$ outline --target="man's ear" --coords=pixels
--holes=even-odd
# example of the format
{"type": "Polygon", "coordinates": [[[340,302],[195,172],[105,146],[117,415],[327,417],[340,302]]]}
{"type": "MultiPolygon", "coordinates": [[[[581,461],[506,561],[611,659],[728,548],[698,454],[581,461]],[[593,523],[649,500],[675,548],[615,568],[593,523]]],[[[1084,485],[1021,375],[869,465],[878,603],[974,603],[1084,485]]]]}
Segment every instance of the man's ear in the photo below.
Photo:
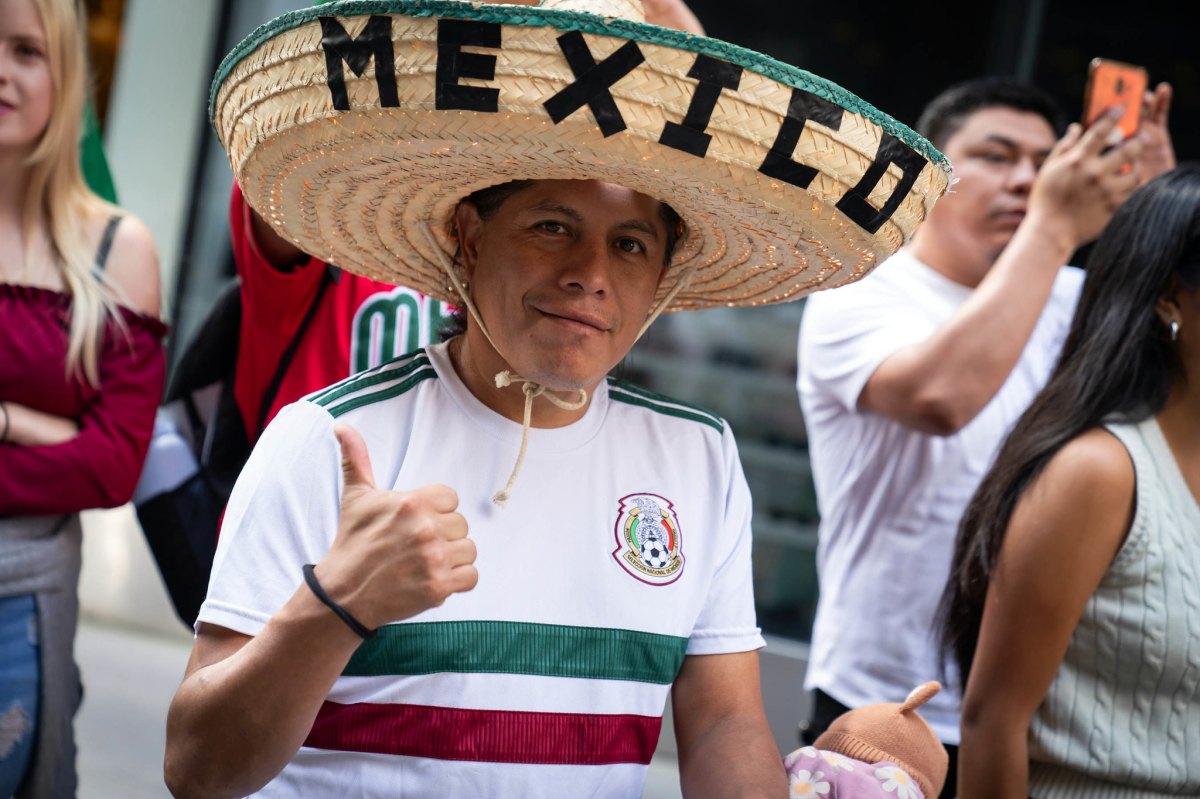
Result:
{"type": "Polygon", "coordinates": [[[463,200],[455,207],[454,222],[457,233],[462,264],[468,280],[472,279],[478,256],[479,246],[483,230],[482,220],[474,203],[468,200],[463,200]]]}
{"type": "Polygon", "coordinates": [[[656,292],[661,286],[666,276],[671,270],[671,264],[669,263],[661,268],[657,279],[655,288],[656,292]]]}

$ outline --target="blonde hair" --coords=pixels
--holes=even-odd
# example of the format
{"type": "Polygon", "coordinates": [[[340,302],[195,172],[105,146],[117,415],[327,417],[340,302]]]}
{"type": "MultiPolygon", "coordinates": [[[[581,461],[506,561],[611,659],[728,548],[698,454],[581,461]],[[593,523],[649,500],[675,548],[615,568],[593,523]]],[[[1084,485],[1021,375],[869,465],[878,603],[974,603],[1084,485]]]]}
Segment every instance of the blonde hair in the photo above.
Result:
{"type": "Polygon", "coordinates": [[[71,300],[67,374],[81,374],[92,386],[99,385],[99,355],[106,321],[111,318],[120,323],[114,290],[98,270],[85,236],[88,226],[81,223],[99,213],[114,213],[117,209],[93,193],[84,182],[79,153],[84,104],[88,89],[85,12],[78,0],[34,0],[45,32],[48,61],[53,83],[51,114],[45,132],[26,162],[29,173],[23,209],[26,242],[31,241],[38,218],[44,218],[53,254],[71,300]]]}

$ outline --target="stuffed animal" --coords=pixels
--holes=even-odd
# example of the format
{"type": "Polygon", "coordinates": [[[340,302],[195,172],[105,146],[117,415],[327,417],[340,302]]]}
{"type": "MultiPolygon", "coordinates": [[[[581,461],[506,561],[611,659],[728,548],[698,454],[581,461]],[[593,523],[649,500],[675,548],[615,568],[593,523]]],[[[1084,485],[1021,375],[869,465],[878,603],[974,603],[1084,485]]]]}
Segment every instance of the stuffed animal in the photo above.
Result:
{"type": "Polygon", "coordinates": [[[854,709],[837,718],[813,745],[793,751],[783,760],[789,776],[789,798],[795,799],[934,799],[941,791],[947,775],[948,755],[932,729],[916,710],[941,689],[939,682],[927,682],[914,690],[903,703],[881,703],[854,709]]]}

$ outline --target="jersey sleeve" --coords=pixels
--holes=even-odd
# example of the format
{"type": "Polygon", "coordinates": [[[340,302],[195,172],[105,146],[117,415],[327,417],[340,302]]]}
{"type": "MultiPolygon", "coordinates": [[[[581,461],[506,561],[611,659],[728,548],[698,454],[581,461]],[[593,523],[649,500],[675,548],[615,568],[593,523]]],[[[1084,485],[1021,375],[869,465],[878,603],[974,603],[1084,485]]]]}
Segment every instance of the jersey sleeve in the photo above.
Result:
{"type": "Polygon", "coordinates": [[[923,341],[935,332],[936,326],[905,306],[905,301],[889,291],[886,282],[868,279],[862,282],[807,298],[801,325],[798,354],[799,389],[802,395],[818,395],[830,397],[846,410],[853,411],[867,382],[882,363],[900,349],[923,341]]]}
{"type": "Polygon", "coordinates": [[[214,624],[248,635],[256,635],[294,593],[302,580],[302,565],[319,561],[330,547],[337,532],[342,481],[340,447],[333,431],[333,420],[324,410],[304,401],[286,407],[267,428],[241,472],[227,507],[206,598],[197,621],[214,624]]]}
{"type": "Polygon", "coordinates": [[[686,654],[691,655],[723,654],[756,650],[765,645],[756,621],[751,564],[751,522],[752,508],[750,494],[741,466],[732,432],[726,423],[721,442],[724,460],[724,473],[727,479],[724,495],[724,512],[721,524],[717,531],[717,540],[725,545],[717,560],[705,601],[689,639],[686,654]]]}
{"type": "Polygon", "coordinates": [[[119,507],[132,497],[152,434],[156,409],[162,399],[165,365],[161,340],[167,329],[160,321],[121,309],[125,325],[109,324],[100,355],[100,389],[78,417],[79,434],[63,444],[43,446],[0,446],[0,516],[63,514],[90,509],[119,507]]]}

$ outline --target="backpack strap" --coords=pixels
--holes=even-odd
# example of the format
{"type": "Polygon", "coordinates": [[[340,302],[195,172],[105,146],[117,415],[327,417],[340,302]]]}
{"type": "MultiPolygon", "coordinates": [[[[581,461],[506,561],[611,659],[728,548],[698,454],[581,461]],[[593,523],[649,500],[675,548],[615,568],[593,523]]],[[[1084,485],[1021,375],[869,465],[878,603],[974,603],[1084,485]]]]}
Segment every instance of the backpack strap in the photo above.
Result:
{"type": "Polygon", "coordinates": [[[272,379],[265,391],[261,400],[259,417],[251,440],[256,441],[261,435],[266,425],[269,410],[275,399],[283,379],[305,333],[316,313],[326,290],[330,284],[339,280],[341,271],[336,267],[327,264],[315,296],[299,326],[295,336],[281,357],[272,379]]]}
{"type": "Polygon", "coordinates": [[[103,232],[102,237],[95,258],[95,268],[97,272],[103,272],[115,237],[116,230],[123,216],[118,215],[114,215],[109,219],[103,232]]]}

